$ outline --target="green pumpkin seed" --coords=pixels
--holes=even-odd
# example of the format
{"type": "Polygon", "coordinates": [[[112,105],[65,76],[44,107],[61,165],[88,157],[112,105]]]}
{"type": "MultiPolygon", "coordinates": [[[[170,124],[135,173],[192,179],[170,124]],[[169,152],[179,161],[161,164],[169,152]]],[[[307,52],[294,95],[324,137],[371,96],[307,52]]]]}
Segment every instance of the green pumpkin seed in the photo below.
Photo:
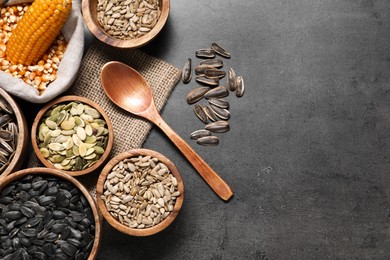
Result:
{"type": "Polygon", "coordinates": [[[72,128],[72,130],[62,130],[62,132],[61,133],[66,136],[70,136],[76,133],[75,132],[72,128]]]}
{"type": "Polygon", "coordinates": [[[77,134],[73,134],[72,137],[73,142],[76,146],[80,146],[82,142],[78,136],[77,134]]]}
{"type": "Polygon", "coordinates": [[[54,151],[60,151],[64,149],[64,146],[58,143],[50,143],[49,145],[48,143],[48,148],[54,151]]]}
{"type": "Polygon", "coordinates": [[[46,148],[41,148],[40,150],[41,154],[44,158],[48,158],[50,154],[49,150],[46,148]]]}
{"type": "Polygon", "coordinates": [[[73,146],[71,149],[67,150],[66,151],[66,158],[73,158],[74,157],[73,150],[73,146]]]}
{"type": "Polygon", "coordinates": [[[75,118],[75,122],[77,126],[79,126],[84,127],[85,125],[84,121],[78,116],[73,117],[75,118]]]}
{"type": "Polygon", "coordinates": [[[66,118],[67,120],[68,115],[65,111],[61,111],[59,114],[58,118],[57,118],[56,122],[59,126],[66,118]]]}
{"type": "Polygon", "coordinates": [[[71,159],[63,159],[61,163],[62,166],[64,166],[68,165],[71,161],[71,159]]]}
{"type": "Polygon", "coordinates": [[[74,165],[76,170],[81,170],[83,167],[83,161],[81,157],[76,157],[75,160],[75,165],[74,165]]]}
{"type": "Polygon", "coordinates": [[[87,148],[84,143],[81,143],[79,147],[79,152],[80,156],[84,157],[85,156],[87,152],[87,148]]]}
{"type": "Polygon", "coordinates": [[[49,118],[49,120],[56,122],[58,120],[59,114],[60,113],[54,113],[56,114],[52,114],[49,118]]]}
{"type": "Polygon", "coordinates": [[[56,122],[53,121],[49,119],[48,118],[45,122],[45,123],[49,129],[53,130],[57,128],[57,126],[56,122]]]}
{"type": "Polygon", "coordinates": [[[94,153],[91,154],[86,156],[83,158],[87,160],[91,160],[95,158],[96,158],[97,155],[94,153]]]}
{"type": "Polygon", "coordinates": [[[87,148],[87,149],[86,153],[84,157],[88,156],[94,153],[95,150],[92,148],[94,147],[90,148],[87,148]]]}
{"type": "Polygon", "coordinates": [[[88,124],[85,128],[85,131],[87,136],[91,136],[93,132],[93,131],[92,127],[89,125],[88,124]]]}
{"type": "Polygon", "coordinates": [[[77,146],[73,146],[72,148],[72,152],[75,156],[79,156],[79,147],[77,146]]]}
{"type": "Polygon", "coordinates": [[[71,149],[73,146],[74,145],[73,140],[74,139],[70,138],[63,144],[66,150],[67,149],[71,149]]]}
{"type": "Polygon", "coordinates": [[[86,138],[86,133],[85,129],[81,127],[77,127],[76,129],[76,133],[78,137],[79,137],[81,141],[84,141],[86,138]]]}
{"type": "Polygon", "coordinates": [[[96,154],[103,154],[104,153],[104,149],[102,147],[98,146],[94,146],[93,148],[96,154]]]}
{"type": "Polygon", "coordinates": [[[90,135],[92,136],[87,136],[85,140],[85,143],[90,144],[96,143],[96,136],[90,135]]]}
{"type": "Polygon", "coordinates": [[[75,126],[75,122],[74,122],[70,120],[66,120],[62,122],[61,125],[61,129],[66,130],[72,130],[75,126]]]}
{"type": "Polygon", "coordinates": [[[61,155],[54,155],[50,157],[51,161],[51,162],[56,163],[61,163],[65,158],[65,156],[61,155]]]}
{"type": "Polygon", "coordinates": [[[92,118],[96,119],[100,117],[100,114],[96,109],[92,108],[86,108],[85,111],[86,114],[91,116],[92,118]]]}
{"type": "Polygon", "coordinates": [[[52,137],[56,137],[60,135],[61,134],[61,130],[60,129],[56,129],[56,130],[51,131],[50,136],[52,137]]]}
{"type": "Polygon", "coordinates": [[[81,116],[79,117],[85,121],[89,122],[93,122],[94,120],[92,116],[85,114],[81,114],[83,115],[79,115],[81,116]]]}
{"type": "Polygon", "coordinates": [[[59,105],[57,106],[51,110],[50,116],[51,115],[58,114],[64,107],[64,105],[59,105]]]}
{"type": "Polygon", "coordinates": [[[78,104],[76,107],[77,115],[79,115],[83,114],[85,106],[82,104],[78,104]]]}

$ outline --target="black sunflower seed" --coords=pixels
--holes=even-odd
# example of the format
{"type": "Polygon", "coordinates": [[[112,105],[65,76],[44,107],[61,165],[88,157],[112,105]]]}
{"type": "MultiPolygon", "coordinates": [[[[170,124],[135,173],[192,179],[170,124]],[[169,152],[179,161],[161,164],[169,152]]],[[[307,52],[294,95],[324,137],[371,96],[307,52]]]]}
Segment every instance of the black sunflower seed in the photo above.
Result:
{"type": "Polygon", "coordinates": [[[62,232],[67,225],[63,223],[57,223],[53,225],[51,229],[51,231],[58,234],[62,232]]]}
{"type": "Polygon", "coordinates": [[[22,217],[22,213],[19,211],[11,211],[4,213],[4,218],[6,219],[13,220],[20,219],[18,218],[22,217]]]}
{"type": "Polygon", "coordinates": [[[10,185],[6,187],[1,190],[0,195],[1,197],[9,195],[15,188],[15,185],[10,185]]]}
{"type": "Polygon", "coordinates": [[[34,217],[35,213],[34,210],[31,209],[27,207],[23,206],[20,209],[21,213],[27,217],[30,218],[34,217]]]}
{"type": "Polygon", "coordinates": [[[27,220],[26,225],[27,228],[29,228],[37,226],[42,220],[41,218],[29,218],[31,219],[27,220]]]}
{"type": "Polygon", "coordinates": [[[64,243],[62,243],[60,247],[61,247],[62,251],[67,255],[71,257],[74,257],[77,251],[77,248],[74,246],[66,242],[64,243]]]}
{"type": "Polygon", "coordinates": [[[45,195],[48,196],[55,196],[57,195],[59,190],[57,186],[53,186],[46,189],[48,190],[45,191],[45,195]]]}
{"type": "Polygon", "coordinates": [[[47,243],[42,246],[42,248],[44,253],[48,256],[54,256],[55,254],[56,246],[52,243],[47,243]]]}
{"type": "Polygon", "coordinates": [[[48,242],[52,242],[56,241],[59,237],[59,234],[54,233],[50,232],[52,233],[48,233],[44,238],[45,241],[48,242]]]}
{"type": "Polygon", "coordinates": [[[30,239],[25,237],[21,237],[20,240],[21,244],[25,247],[27,248],[28,247],[31,245],[31,241],[30,239]]]}
{"type": "Polygon", "coordinates": [[[37,234],[37,230],[33,228],[29,228],[25,229],[21,231],[20,231],[23,236],[28,237],[35,237],[37,234]]]}
{"type": "Polygon", "coordinates": [[[56,197],[52,196],[43,196],[45,195],[41,196],[37,198],[38,202],[41,206],[47,206],[54,202],[56,199],[56,197]]]}

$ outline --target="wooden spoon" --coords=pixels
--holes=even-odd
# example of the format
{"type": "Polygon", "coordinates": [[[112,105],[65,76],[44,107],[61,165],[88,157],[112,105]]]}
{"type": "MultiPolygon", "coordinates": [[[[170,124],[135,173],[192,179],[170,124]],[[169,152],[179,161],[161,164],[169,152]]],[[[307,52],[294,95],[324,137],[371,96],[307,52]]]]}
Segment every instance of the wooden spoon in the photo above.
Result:
{"type": "Polygon", "coordinates": [[[104,91],[111,101],[128,112],[147,119],[159,127],[177,147],[204,179],[217,195],[227,202],[234,194],[228,185],[194,150],[176,133],[172,129],[161,117],[155,106],[151,89],[145,79],[136,71],[130,67],[122,63],[113,61],[115,62],[109,62],[103,66],[100,77],[104,91]]]}

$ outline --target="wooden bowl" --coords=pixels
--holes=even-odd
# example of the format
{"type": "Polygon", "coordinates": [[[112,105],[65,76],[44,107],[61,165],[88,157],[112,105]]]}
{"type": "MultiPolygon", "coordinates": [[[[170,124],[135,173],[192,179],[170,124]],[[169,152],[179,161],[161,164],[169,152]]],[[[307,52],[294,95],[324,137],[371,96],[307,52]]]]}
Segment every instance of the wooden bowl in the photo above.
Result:
{"type": "Polygon", "coordinates": [[[74,101],[81,102],[90,106],[96,109],[101,115],[104,119],[107,124],[107,128],[109,132],[107,146],[103,154],[99,160],[94,164],[92,166],[82,170],[77,171],[65,170],[60,170],[72,176],[78,176],[87,174],[92,172],[98,169],[102,164],[106,162],[112,149],[114,140],[114,133],[112,125],[107,115],[103,109],[99,105],[92,101],[86,98],[78,96],[63,96],[51,101],[42,108],[38,113],[33,123],[31,133],[31,137],[33,149],[38,158],[46,167],[56,169],[52,163],[51,163],[43,157],[38,146],[38,141],[37,136],[40,123],[46,112],[52,108],[55,105],[63,103],[68,103],[74,101]]]}
{"type": "Polygon", "coordinates": [[[174,220],[177,216],[182,206],[184,199],[184,185],[180,173],[174,164],[167,158],[163,155],[155,151],[146,149],[134,149],[120,154],[111,159],[103,169],[99,177],[96,189],[97,202],[101,213],[108,223],[120,232],[133,236],[147,236],[155,234],[167,228],[174,220]],[[151,227],[144,228],[140,229],[136,228],[131,228],[127,225],[121,223],[108,212],[105,203],[101,197],[104,192],[104,184],[108,175],[119,162],[127,158],[137,157],[140,155],[145,156],[149,155],[158,158],[160,162],[164,163],[168,168],[173,176],[177,179],[177,189],[181,194],[177,197],[172,211],[166,218],[159,223],[151,227]]]}
{"type": "Polygon", "coordinates": [[[16,123],[19,131],[17,144],[13,158],[10,162],[8,166],[1,174],[2,176],[6,176],[15,171],[19,170],[23,163],[25,158],[28,141],[28,128],[25,117],[22,111],[18,105],[15,101],[7,92],[0,88],[0,95],[9,105],[13,111],[16,119],[16,123]]]}
{"type": "Polygon", "coordinates": [[[0,186],[0,191],[5,187],[12,182],[20,179],[28,175],[34,175],[49,176],[47,177],[53,176],[59,179],[65,180],[71,183],[77,187],[82,193],[85,197],[90,205],[94,216],[95,224],[95,233],[94,242],[88,259],[91,260],[95,259],[99,249],[101,240],[102,232],[102,219],[99,212],[95,201],[91,195],[83,185],[74,178],[58,170],[45,168],[29,168],[14,173],[6,177],[1,177],[0,186]]]}
{"type": "Polygon", "coordinates": [[[170,7],[170,0],[159,0],[160,7],[161,13],[160,17],[153,29],[146,34],[138,38],[130,39],[119,39],[112,36],[107,33],[100,25],[97,19],[97,6],[98,0],[82,0],[82,11],[85,22],[87,26],[93,35],[101,41],[109,45],[120,48],[137,48],[141,47],[145,45],[151,41],[159,34],[166,22],[168,18],[170,7]]]}

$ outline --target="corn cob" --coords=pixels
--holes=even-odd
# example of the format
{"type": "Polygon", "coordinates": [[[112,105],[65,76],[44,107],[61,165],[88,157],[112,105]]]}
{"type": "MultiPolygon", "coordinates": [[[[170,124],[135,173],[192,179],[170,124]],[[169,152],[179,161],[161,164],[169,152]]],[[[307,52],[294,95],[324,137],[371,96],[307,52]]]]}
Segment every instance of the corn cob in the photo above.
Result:
{"type": "Polygon", "coordinates": [[[21,19],[12,33],[9,40],[6,45],[6,58],[12,63],[16,64],[31,65],[37,63],[59,34],[71,11],[72,5],[72,0],[35,0],[21,19]]]}

